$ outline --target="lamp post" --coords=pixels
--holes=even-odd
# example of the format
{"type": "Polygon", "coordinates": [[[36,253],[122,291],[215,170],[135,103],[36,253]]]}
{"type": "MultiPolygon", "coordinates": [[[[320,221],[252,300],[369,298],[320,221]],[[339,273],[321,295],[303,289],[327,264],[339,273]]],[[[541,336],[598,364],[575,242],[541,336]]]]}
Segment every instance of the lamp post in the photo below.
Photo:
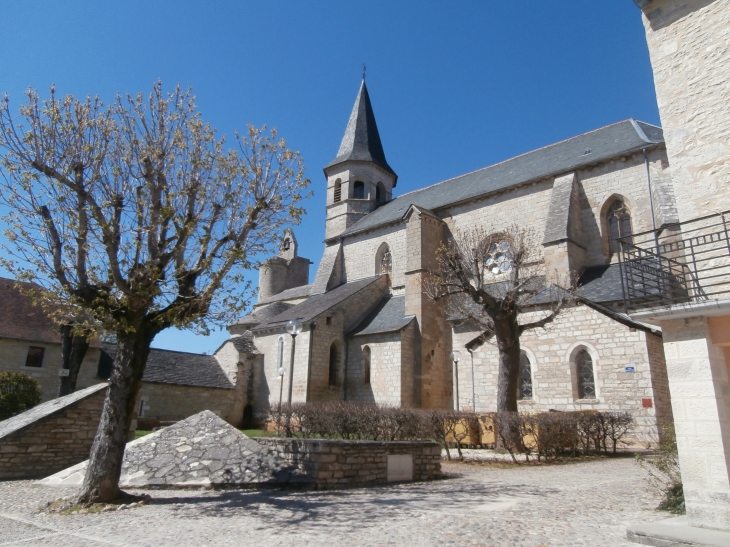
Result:
{"type": "Polygon", "coordinates": [[[296,337],[302,330],[302,322],[297,319],[293,319],[287,322],[286,327],[287,332],[292,336],[292,347],[289,373],[290,373],[288,392],[288,403],[290,406],[292,402],[293,382],[293,373],[295,349],[296,337]]]}
{"type": "Polygon", "coordinates": [[[460,358],[460,353],[457,349],[451,352],[451,358],[454,364],[455,380],[455,406],[456,411],[459,411],[459,386],[458,365],[460,358]]]}

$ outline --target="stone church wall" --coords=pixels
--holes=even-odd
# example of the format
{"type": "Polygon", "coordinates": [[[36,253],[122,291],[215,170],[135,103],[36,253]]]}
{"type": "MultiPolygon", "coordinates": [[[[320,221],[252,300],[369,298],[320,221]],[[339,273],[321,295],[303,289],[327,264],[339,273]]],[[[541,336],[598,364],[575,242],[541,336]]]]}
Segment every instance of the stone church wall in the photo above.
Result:
{"type": "MultiPolygon", "coordinates": [[[[643,442],[655,444],[658,438],[657,420],[664,421],[668,418],[665,403],[668,399],[668,392],[660,377],[652,382],[651,372],[660,369],[663,359],[661,342],[656,336],[624,326],[587,307],[579,306],[564,311],[548,329],[527,331],[521,338],[521,345],[530,359],[532,369],[533,399],[518,402],[519,410],[529,412],[583,410],[626,410],[632,413],[637,423],[636,436],[643,442]],[[579,400],[575,391],[574,367],[571,362],[580,347],[585,347],[593,359],[597,400],[579,400]],[[651,407],[646,409],[644,398],[651,402],[651,407]],[[635,372],[627,372],[625,367],[634,367],[635,372]]],[[[474,352],[475,399],[477,412],[496,410],[498,350],[488,342],[474,352]]],[[[471,365],[468,352],[464,351],[459,368],[460,401],[462,408],[472,407],[471,365]]],[[[477,331],[468,332],[458,327],[455,330],[454,347],[461,347],[478,335],[477,331]]]]}
{"type": "Polygon", "coordinates": [[[402,406],[402,388],[401,361],[402,357],[400,332],[391,332],[354,337],[349,343],[348,368],[348,400],[363,402],[372,402],[389,405],[402,406]],[[370,381],[368,385],[363,382],[364,375],[363,364],[363,351],[366,346],[370,348],[371,353],[370,364],[370,381]]]}
{"type": "Polygon", "coordinates": [[[355,280],[372,276],[380,273],[379,267],[376,268],[376,255],[381,245],[385,243],[389,246],[392,257],[392,285],[394,294],[402,294],[405,283],[405,275],[407,258],[406,253],[406,238],[405,225],[399,224],[387,226],[346,239],[343,246],[346,275],[348,282],[355,280]]]}
{"type": "MultiPolygon", "coordinates": [[[[6,339],[0,339],[0,372],[20,372],[30,375],[40,384],[42,391],[42,403],[57,397],[60,384],[58,372],[62,367],[61,346],[57,344],[6,339]],[[42,367],[38,368],[25,366],[28,350],[30,346],[45,348],[42,367]]],[[[77,384],[77,390],[83,389],[97,383],[106,382],[96,376],[101,351],[97,348],[89,348],[81,367],[77,384]]]]}

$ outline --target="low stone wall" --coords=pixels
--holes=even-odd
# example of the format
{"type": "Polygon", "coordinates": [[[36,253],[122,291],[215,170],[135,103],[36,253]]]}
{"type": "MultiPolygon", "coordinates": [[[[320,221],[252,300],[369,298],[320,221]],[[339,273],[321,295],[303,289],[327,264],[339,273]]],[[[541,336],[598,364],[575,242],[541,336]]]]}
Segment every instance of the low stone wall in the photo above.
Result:
{"type": "Polygon", "coordinates": [[[37,406],[27,411],[0,422],[0,480],[15,480],[45,477],[87,459],[98,427],[106,391],[107,384],[98,384],[64,397],[57,398],[37,406]]]}
{"type": "Polygon", "coordinates": [[[330,488],[339,486],[370,485],[392,482],[432,480],[441,476],[441,447],[436,443],[428,441],[399,442],[271,438],[255,438],[256,441],[272,450],[277,456],[295,465],[313,479],[318,488],[330,488]]]}

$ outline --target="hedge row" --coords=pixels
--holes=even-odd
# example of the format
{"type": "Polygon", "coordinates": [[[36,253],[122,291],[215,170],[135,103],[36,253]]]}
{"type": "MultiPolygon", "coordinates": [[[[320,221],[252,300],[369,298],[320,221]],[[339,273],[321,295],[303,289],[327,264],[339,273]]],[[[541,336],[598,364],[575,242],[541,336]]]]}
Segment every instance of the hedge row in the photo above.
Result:
{"type": "Polygon", "coordinates": [[[635,423],[627,412],[551,412],[531,414],[507,413],[478,414],[466,412],[401,408],[382,405],[335,401],[336,402],[282,404],[273,406],[266,420],[283,435],[309,438],[333,438],[382,441],[433,440],[444,446],[450,459],[449,447],[455,447],[462,459],[461,446],[490,444],[509,452],[516,462],[516,453],[525,454],[527,461],[532,456],[543,459],[599,452],[616,452],[635,423]]]}
{"type": "Polygon", "coordinates": [[[37,381],[30,376],[20,372],[0,372],[0,420],[3,420],[36,406],[41,400],[42,391],[37,381]]]}

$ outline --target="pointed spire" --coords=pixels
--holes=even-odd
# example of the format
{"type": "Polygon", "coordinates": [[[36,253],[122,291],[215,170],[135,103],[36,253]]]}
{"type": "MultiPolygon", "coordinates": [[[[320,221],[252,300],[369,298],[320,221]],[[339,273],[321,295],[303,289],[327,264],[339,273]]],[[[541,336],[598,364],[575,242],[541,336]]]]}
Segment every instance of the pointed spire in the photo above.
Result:
{"type": "Polygon", "coordinates": [[[348,160],[370,161],[397,177],[395,173],[388,164],[386,160],[364,78],[363,80],[350,117],[336,158],[325,167],[330,167],[348,160]]]}

